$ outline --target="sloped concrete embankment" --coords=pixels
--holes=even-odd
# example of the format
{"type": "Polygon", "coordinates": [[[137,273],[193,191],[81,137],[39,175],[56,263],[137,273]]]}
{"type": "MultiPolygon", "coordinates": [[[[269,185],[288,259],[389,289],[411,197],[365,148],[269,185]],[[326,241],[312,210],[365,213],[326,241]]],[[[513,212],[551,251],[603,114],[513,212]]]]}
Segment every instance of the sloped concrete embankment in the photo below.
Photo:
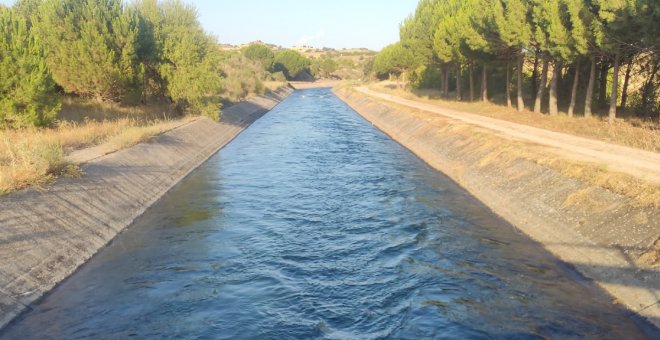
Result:
{"type": "Polygon", "coordinates": [[[368,121],[419,156],[433,167],[449,176],[517,228],[542,244],[547,249],[603,288],[615,298],[613,302],[622,304],[660,328],[660,270],[657,257],[660,252],[660,212],[657,207],[643,205],[632,199],[565,175],[560,171],[535,160],[533,156],[547,157],[547,150],[535,145],[513,141],[487,130],[431,113],[383,102],[349,89],[339,89],[334,92],[368,121]]]}
{"type": "Polygon", "coordinates": [[[85,175],[78,179],[61,179],[47,189],[29,189],[0,198],[0,327],[5,325],[35,301],[72,273],[103,247],[173,186],[235,137],[248,126],[294,91],[289,87],[284,87],[273,93],[257,97],[224,110],[221,122],[217,123],[207,119],[199,119],[131,148],[98,158],[82,166],[85,175]]]}

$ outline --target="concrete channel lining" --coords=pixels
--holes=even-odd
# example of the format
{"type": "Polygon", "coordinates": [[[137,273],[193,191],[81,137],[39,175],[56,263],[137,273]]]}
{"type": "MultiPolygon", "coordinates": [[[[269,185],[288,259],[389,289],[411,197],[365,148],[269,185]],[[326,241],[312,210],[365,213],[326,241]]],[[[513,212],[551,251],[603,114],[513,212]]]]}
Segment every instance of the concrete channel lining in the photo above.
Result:
{"type": "Polygon", "coordinates": [[[131,148],[97,158],[81,166],[85,174],[81,179],[61,179],[46,188],[33,188],[0,197],[0,288],[0,329],[7,324],[60,282],[64,280],[128,226],[172,187],[234,138],[242,131],[294,91],[292,87],[282,87],[275,92],[253,98],[224,110],[221,121],[217,123],[205,118],[184,125],[131,148]]]}
{"type": "Polygon", "coordinates": [[[488,146],[477,136],[487,134],[497,136],[485,130],[467,126],[468,132],[462,133],[454,129],[463,123],[447,118],[440,118],[431,112],[405,108],[380,101],[365,94],[346,89],[334,91],[341,99],[376,127],[410,150],[433,167],[447,175],[494,211],[566,263],[570,264],[586,277],[601,287],[614,298],[613,302],[625,305],[632,313],[646,319],[660,329],[660,267],[643,265],[637,260],[642,252],[652,246],[660,236],[660,214],[657,208],[640,206],[628,198],[563,175],[559,171],[523,158],[512,161],[499,160],[495,155],[499,155],[506,142],[488,146]],[[587,195],[587,204],[566,204],[576,192],[587,195]]]}

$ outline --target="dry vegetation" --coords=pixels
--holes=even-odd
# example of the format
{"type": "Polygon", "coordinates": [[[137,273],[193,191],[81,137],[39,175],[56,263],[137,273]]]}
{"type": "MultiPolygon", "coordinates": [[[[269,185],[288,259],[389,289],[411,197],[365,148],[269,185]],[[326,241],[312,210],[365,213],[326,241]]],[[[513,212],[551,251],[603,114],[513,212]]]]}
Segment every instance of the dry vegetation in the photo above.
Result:
{"type": "Polygon", "coordinates": [[[604,141],[651,151],[660,152],[660,122],[644,121],[638,118],[620,119],[611,124],[605,119],[597,118],[569,117],[564,114],[553,116],[536,114],[530,111],[520,112],[502,105],[479,102],[461,102],[444,100],[440,99],[440,91],[427,89],[409,91],[389,82],[370,85],[371,89],[400,96],[407,99],[430,103],[449,108],[513,122],[550,130],[604,141]]]}
{"type": "MultiPolygon", "coordinates": [[[[477,166],[485,166],[493,164],[501,166],[507,166],[519,159],[528,160],[556,170],[565,176],[578,179],[586,184],[603,188],[632,199],[633,203],[641,207],[660,208],[660,185],[625,174],[611,171],[599,165],[564,159],[551,153],[546,152],[544,148],[533,144],[506,139],[495,135],[486,129],[462,123],[453,122],[450,125],[448,119],[440,116],[430,117],[427,112],[379,99],[374,100],[404,112],[410,112],[431,121],[439,131],[447,130],[453,133],[465,135],[465,140],[478,140],[479,146],[480,160],[477,166]]],[[[484,107],[475,103],[474,107],[484,107]]],[[[566,204],[576,203],[567,201],[566,204]]],[[[469,106],[469,103],[461,103],[469,106]]],[[[496,105],[490,105],[497,109],[496,105]]]]}
{"type": "Polygon", "coordinates": [[[110,153],[134,145],[151,137],[172,129],[192,119],[188,118],[172,119],[171,107],[165,104],[140,107],[126,108],[115,105],[68,100],[64,104],[57,125],[51,128],[30,128],[15,130],[10,129],[0,130],[0,195],[33,185],[42,185],[61,175],[70,176],[79,176],[81,172],[77,164],[72,164],[66,160],[66,155],[74,151],[93,146],[102,145],[102,153],[110,153]]]}
{"type": "MultiPolygon", "coordinates": [[[[132,146],[151,137],[158,135],[198,118],[194,116],[181,117],[172,104],[164,102],[155,102],[140,106],[124,106],[112,103],[103,103],[67,97],[63,100],[62,109],[58,114],[58,120],[54,127],[46,128],[0,129],[0,196],[33,185],[43,185],[60,176],[81,176],[79,165],[66,159],[74,151],[91,147],[100,146],[100,153],[106,154],[132,146]]],[[[266,91],[273,91],[282,86],[283,82],[267,81],[263,83],[266,91]]]]}

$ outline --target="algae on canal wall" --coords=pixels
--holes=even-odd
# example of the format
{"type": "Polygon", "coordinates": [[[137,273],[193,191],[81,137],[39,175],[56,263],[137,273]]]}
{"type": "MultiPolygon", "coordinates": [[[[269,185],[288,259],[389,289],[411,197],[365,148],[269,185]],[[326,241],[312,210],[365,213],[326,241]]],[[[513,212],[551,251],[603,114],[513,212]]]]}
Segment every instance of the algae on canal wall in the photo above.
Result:
{"type": "Polygon", "coordinates": [[[35,188],[21,191],[0,198],[0,299],[0,327],[4,326],[36,300],[66,278],[129,225],[173,186],[235,137],[248,126],[279,103],[294,90],[289,87],[282,87],[274,93],[254,98],[226,109],[219,124],[208,119],[200,119],[163,134],[151,140],[121,151],[98,158],[82,166],[85,175],[78,179],[60,179],[55,184],[44,189],[35,188]]]}
{"type": "Polygon", "coordinates": [[[548,153],[541,147],[508,139],[489,130],[464,123],[435,114],[381,101],[348,88],[334,90],[340,98],[375,126],[409,149],[430,165],[446,174],[501,216],[603,288],[615,298],[614,303],[620,303],[660,328],[660,269],[655,258],[660,251],[660,214],[657,207],[641,204],[635,200],[570,176],[548,165],[548,153]]]}

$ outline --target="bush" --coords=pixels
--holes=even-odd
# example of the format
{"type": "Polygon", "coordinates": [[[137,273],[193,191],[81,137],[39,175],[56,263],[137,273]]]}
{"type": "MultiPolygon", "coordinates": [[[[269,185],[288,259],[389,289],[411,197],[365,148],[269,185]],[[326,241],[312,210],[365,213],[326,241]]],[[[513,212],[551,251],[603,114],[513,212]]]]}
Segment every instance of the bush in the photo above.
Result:
{"type": "Polygon", "coordinates": [[[45,64],[42,50],[34,37],[29,31],[26,19],[5,8],[0,8],[0,25],[2,29],[0,36],[0,81],[0,125],[14,127],[20,127],[29,125],[42,126],[51,124],[55,117],[60,105],[55,92],[55,85],[45,64]]]}
{"type": "Polygon", "coordinates": [[[335,60],[328,56],[324,56],[320,58],[313,60],[311,64],[311,74],[315,77],[320,77],[325,78],[330,77],[330,75],[338,69],[339,65],[335,60]]]}
{"type": "Polygon", "coordinates": [[[287,79],[291,80],[297,77],[301,73],[309,68],[310,64],[309,60],[301,54],[293,50],[285,50],[280,52],[275,56],[273,68],[274,72],[283,72],[287,79]]]}
{"type": "Polygon", "coordinates": [[[266,70],[270,69],[273,63],[275,55],[273,51],[267,46],[263,44],[259,43],[253,43],[248,46],[242,49],[241,52],[243,56],[252,61],[260,63],[263,69],[266,70]]]}
{"type": "Polygon", "coordinates": [[[237,102],[244,99],[252,94],[263,94],[265,88],[261,80],[265,78],[265,73],[260,62],[252,61],[241,55],[234,55],[224,60],[221,64],[221,68],[224,79],[222,89],[222,95],[223,99],[233,102],[237,102]]]}
{"type": "Polygon", "coordinates": [[[286,79],[287,81],[285,74],[282,72],[281,71],[277,72],[271,73],[270,78],[272,81],[282,82],[286,82],[286,79]]]}
{"type": "Polygon", "coordinates": [[[410,82],[412,87],[416,89],[423,88],[433,88],[439,85],[441,81],[441,71],[439,67],[431,65],[432,66],[421,65],[411,72],[410,77],[410,82]]]}

